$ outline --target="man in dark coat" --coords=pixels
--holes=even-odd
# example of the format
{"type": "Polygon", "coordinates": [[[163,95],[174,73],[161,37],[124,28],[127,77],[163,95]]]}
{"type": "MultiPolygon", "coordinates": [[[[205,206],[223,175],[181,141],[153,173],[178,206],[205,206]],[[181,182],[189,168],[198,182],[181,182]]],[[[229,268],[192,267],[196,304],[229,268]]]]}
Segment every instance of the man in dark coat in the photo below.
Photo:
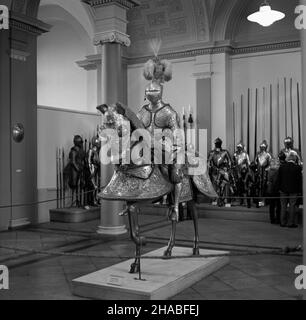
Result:
{"type": "Polygon", "coordinates": [[[276,184],[278,177],[279,163],[275,160],[277,159],[272,159],[270,163],[270,165],[267,171],[267,187],[266,192],[268,196],[270,198],[268,202],[269,204],[269,208],[270,220],[271,224],[280,224],[280,215],[281,207],[279,197],[279,192],[278,187],[276,184]]]}
{"type": "Polygon", "coordinates": [[[301,166],[296,164],[296,160],[294,156],[289,155],[286,162],[280,166],[279,171],[277,182],[277,185],[280,192],[281,202],[281,226],[283,227],[287,226],[288,227],[293,228],[297,227],[296,223],[296,206],[298,194],[301,192],[302,186],[302,171],[301,166]],[[286,220],[286,211],[288,202],[289,204],[289,213],[288,220],[286,220]]]}

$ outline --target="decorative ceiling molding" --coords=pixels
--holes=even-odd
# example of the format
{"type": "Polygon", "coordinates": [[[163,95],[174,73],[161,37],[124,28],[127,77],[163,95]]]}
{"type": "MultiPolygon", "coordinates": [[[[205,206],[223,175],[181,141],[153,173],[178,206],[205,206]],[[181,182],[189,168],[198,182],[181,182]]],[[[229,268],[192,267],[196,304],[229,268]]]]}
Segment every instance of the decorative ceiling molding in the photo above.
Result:
{"type": "Polygon", "coordinates": [[[40,0],[12,0],[11,2],[10,9],[13,13],[14,12],[26,15],[32,17],[36,18],[37,16],[40,0]]]}
{"type": "Polygon", "coordinates": [[[10,22],[10,27],[33,34],[34,35],[39,35],[41,34],[49,31],[51,27],[50,25],[43,22],[35,18],[27,16],[23,14],[22,14],[14,12],[11,13],[10,22]]]}
{"type": "MultiPolygon", "coordinates": [[[[270,51],[282,50],[287,49],[298,48],[301,46],[301,42],[297,40],[293,41],[289,41],[285,42],[273,43],[258,45],[253,45],[237,47],[233,44],[221,44],[217,47],[214,46],[202,48],[197,48],[183,51],[179,51],[160,54],[159,57],[161,59],[167,59],[169,60],[176,59],[206,55],[225,53],[232,55],[245,54],[261,52],[270,51]]],[[[147,55],[146,56],[132,57],[126,57],[128,64],[137,64],[145,62],[152,57],[147,55]]]]}
{"type": "MultiPolygon", "coordinates": [[[[230,55],[241,55],[246,54],[263,52],[280,50],[289,49],[300,48],[302,42],[298,41],[287,41],[289,42],[273,43],[261,45],[246,46],[236,47],[232,44],[225,44],[218,47],[214,47],[200,48],[190,50],[173,52],[162,54],[161,53],[159,57],[162,59],[169,59],[167,60],[180,59],[194,57],[205,55],[210,55],[214,54],[227,53],[230,55]]],[[[96,70],[98,66],[102,63],[102,56],[103,55],[99,54],[92,55],[86,56],[86,59],[75,62],[78,66],[86,70],[96,70]]],[[[151,56],[133,57],[133,58],[124,56],[122,59],[122,63],[129,65],[141,64],[146,62],[148,59],[152,58],[151,56]]],[[[210,69],[202,72],[193,73],[194,78],[205,78],[209,77],[213,74],[210,69]]]]}
{"type": "Polygon", "coordinates": [[[140,3],[138,0],[83,0],[81,1],[88,4],[92,7],[98,7],[103,6],[116,4],[127,9],[131,9],[141,4],[140,3]]]}
{"type": "Polygon", "coordinates": [[[295,41],[290,41],[286,42],[274,43],[259,45],[247,46],[243,47],[235,48],[232,49],[232,55],[245,54],[260,52],[271,51],[289,49],[300,48],[301,46],[301,41],[297,40],[295,41]]]}

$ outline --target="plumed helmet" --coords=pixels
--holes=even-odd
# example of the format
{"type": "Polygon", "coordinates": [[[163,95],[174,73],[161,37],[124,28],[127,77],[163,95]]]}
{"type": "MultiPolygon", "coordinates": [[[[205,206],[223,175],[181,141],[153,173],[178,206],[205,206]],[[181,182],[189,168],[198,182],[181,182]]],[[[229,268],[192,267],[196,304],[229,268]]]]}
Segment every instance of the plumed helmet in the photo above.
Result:
{"type": "Polygon", "coordinates": [[[83,140],[81,136],[79,135],[75,135],[73,141],[74,145],[79,146],[81,146],[83,144],[83,140]]]}
{"type": "Polygon", "coordinates": [[[143,73],[144,78],[149,81],[161,83],[170,81],[172,78],[172,66],[169,60],[160,60],[157,56],[152,59],[149,59],[144,66],[143,73]]]}

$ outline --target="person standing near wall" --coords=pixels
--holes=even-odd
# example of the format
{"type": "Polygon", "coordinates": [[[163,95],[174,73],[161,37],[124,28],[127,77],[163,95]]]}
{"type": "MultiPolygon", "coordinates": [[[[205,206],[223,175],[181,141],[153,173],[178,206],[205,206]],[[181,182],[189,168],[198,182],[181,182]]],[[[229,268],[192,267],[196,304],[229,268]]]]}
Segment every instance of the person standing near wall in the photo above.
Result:
{"type": "Polygon", "coordinates": [[[268,202],[269,204],[269,210],[270,220],[271,224],[280,224],[280,207],[279,192],[276,184],[278,177],[280,163],[275,159],[272,159],[270,165],[270,166],[267,171],[267,195],[269,198],[268,202]]]}
{"type": "Polygon", "coordinates": [[[280,191],[281,211],[281,227],[297,228],[296,219],[296,206],[298,195],[301,191],[302,187],[302,171],[301,166],[296,164],[296,159],[293,155],[289,155],[286,162],[280,166],[279,171],[277,182],[278,190],[280,191]],[[289,212],[288,219],[286,219],[287,206],[289,202],[289,212]]]}

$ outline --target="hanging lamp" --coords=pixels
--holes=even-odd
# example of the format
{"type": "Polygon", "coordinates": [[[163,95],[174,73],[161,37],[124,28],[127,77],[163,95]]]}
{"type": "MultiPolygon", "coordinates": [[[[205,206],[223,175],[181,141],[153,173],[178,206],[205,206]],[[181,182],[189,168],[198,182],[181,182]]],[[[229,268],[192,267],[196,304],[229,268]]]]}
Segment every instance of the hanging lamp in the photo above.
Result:
{"type": "Polygon", "coordinates": [[[271,7],[266,0],[261,5],[258,11],[254,13],[249,15],[247,18],[249,21],[258,23],[259,24],[264,27],[266,27],[270,26],[275,22],[281,20],[285,17],[285,14],[281,12],[276,10],[272,10],[271,7]]]}

